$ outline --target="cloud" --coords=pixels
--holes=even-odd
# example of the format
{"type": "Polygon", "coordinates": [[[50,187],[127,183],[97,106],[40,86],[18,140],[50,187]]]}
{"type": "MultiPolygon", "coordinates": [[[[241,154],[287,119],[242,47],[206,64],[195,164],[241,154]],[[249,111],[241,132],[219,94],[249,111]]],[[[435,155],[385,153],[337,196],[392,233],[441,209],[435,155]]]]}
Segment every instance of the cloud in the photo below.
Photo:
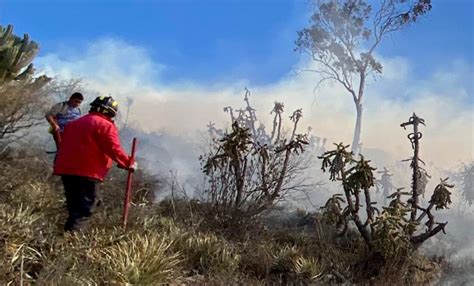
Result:
{"type": "MultiPolygon", "coordinates": [[[[146,49],[131,45],[121,40],[107,38],[93,43],[74,57],[62,58],[61,51],[38,58],[37,65],[46,73],[63,77],[81,77],[90,89],[105,94],[112,94],[124,103],[126,97],[132,97],[134,101],[130,118],[132,124],[148,132],[155,131],[168,132],[175,135],[192,134],[196,130],[203,130],[210,120],[221,126],[225,124],[228,117],[223,111],[224,106],[244,107],[243,98],[245,79],[237,79],[233,82],[217,82],[211,86],[193,82],[162,83],[159,76],[166,72],[166,67],[153,61],[146,49]]],[[[406,137],[409,131],[404,130],[398,126],[415,112],[426,120],[427,126],[421,128],[423,133],[421,156],[427,161],[450,167],[462,161],[473,160],[473,139],[474,126],[472,94],[472,87],[466,79],[473,78],[472,65],[459,59],[431,75],[426,75],[419,80],[420,76],[413,76],[409,60],[402,58],[383,58],[384,74],[368,85],[365,100],[362,138],[364,149],[383,149],[398,160],[408,158],[411,152],[410,144],[406,137]]],[[[306,126],[311,126],[317,134],[328,138],[328,142],[351,142],[355,116],[353,102],[344,89],[336,84],[325,84],[313,95],[313,88],[317,80],[315,74],[305,73],[297,75],[290,71],[287,76],[276,82],[258,86],[247,86],[252,90],[251,101],[263,122],[270,126],[270,113],[274,101],[284,101],[288,117],[293,109],[303,108],[304,120],[301,125],[304,132],[306,126]]]]}
{"type": "MultiPolygon", "coordinates": [[[[75,55],[63,59],[61,51],[55,54],[48,54],[37,59],[36,64],[40,67],[41,71],[49,75],[56,76],[63,78],[71,78],[69,77],[81,78],[90,89],[109,94],[132,94],[142,93],[146,94],[151,93],[156,94],[155,81],[164,70],[164,66],[153,62],[147,51],[143,48],[131,45],[122,40],[110,38],[105,38],[89,44],[84,51],[75,51],[75,55]]],[[[66,53],[71,54],[71,50],[66,53]]]]}

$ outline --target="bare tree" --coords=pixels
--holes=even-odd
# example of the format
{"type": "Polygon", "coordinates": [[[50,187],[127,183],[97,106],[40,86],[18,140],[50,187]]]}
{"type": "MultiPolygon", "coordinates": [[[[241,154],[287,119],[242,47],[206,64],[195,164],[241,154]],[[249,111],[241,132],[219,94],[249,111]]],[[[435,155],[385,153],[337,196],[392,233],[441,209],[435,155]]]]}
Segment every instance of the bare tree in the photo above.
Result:
{"type": "Polygon", "coordinates": [[[27,133],[22,132],[33,126],[38,125],[44,120],[44,111],[47,93],[44,87],[37,89],[34,85],[26,83],[21,84],[15,83],[0,85],[0,139],[3,143],[7,143],[19,139],[27,133]]]}
{"type": "Polygon", "coordinates": [[[352,151],[358,155],[360,143],[364,97],[367,78],[370,74],[382,74],[382,64],[374,57],[374,53],[386,36],[402,29],[416,20],[431,9],[431,0],[381,0],[379,5],[375,9],[364,0],[314,0],[314,13],[312,14],[309,27],[299,31],[295,50],[308,54],[317,64],[317,68],[304,70],[317,73],[320,77],[315,88],[319,87],[321,83],[328,80],[340,83],[352,98],[356,109],[356,120],[352,145],[352,151]]]}

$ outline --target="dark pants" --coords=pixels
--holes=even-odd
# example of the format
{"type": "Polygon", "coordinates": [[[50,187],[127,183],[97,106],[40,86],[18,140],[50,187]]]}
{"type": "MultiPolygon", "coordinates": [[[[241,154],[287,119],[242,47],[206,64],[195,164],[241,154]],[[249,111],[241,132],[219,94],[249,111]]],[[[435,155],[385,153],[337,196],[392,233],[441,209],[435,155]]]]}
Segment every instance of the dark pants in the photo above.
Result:
{"type": "Polygon", "coordinates": [[[92,208],[94,204],[96,196],[96,181],[90,179],[85,177],[68,175],[61,176],[65,192],[67,208],[69,215],[64,227],[65,231],[73,231],[78,229],[92,214],[92,208]]]}

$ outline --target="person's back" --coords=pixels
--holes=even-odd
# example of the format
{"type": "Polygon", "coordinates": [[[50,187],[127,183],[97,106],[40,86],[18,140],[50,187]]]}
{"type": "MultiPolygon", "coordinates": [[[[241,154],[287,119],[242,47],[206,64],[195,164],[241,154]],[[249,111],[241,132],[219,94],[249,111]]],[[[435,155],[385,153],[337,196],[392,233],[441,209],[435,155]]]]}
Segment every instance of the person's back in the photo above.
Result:
{"type": "Polygon", "coordinates": [[[111,166],[113,158],[120,165],[128,165],[128,159],[124,152],[113,152],[117,149],[122,150],[119,144],[118,136],[113,122],[105,116],[98,113],[89,113],[89,114],[69,123],[66,127],[62,137],[62,141],[57,156],[55,164],[54,173],[59,174],[75,175],[87,177],[98,180],[102,180],[111,166]]]}
{"type": "Polygon", "coordinates": [[[67,206],[69,215],[64,226],[65,231],[73,231],[80,227],[91,216],[96,194],[96,183],[103,180],[114,161],[122,168],[132,171],[136,170],[136,162],[126,154],[120,144],[117,130],[112,119],[116,114],[118,109],[118,103],[111,97],[98,97],[90,104],[91,108],[88,115],[75,120],[66,125],[54,165],[54,174],[61,176],[65,192],[67,206]]]}

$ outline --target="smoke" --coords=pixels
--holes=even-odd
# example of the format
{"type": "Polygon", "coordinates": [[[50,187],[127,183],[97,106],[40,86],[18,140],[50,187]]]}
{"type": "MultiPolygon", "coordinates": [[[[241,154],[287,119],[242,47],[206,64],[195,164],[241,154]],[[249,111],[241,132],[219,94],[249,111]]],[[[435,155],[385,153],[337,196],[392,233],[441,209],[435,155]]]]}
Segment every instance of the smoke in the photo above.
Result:
{"type": "MultiPolygon", "coordinates": [[[[45,73],[63,78],[81,78],[87,89],[106,95],[110,94],[119,100],[125,115],[127,97],[133,100],[127,125],[137,131],[123,138],[127,143],[132,135],[139,137],[138,155],[143,165],[153,173],[175,177],[192,188],[202,183],[198,157],[205,149],[207,123],[213,122],[222,129],[229,125],[229,115],[223,112],[225,106],[244,107],[243,97],[245,85],[251,90],[250,100],[261,122],[271,127],[271,110],[275,101],[285,102],[285,116],[289,116],[294,109],[303,108],[303,118],[299,126],[301,132],[305,132],[307,126],[311,126],[312,134],[327,139],[326,149],[330,148],[333,142],[351,143],[355,119],[355,110],[351,97],[338,85],[327,84],[312,92],[317,79],[313,73],[296,74],[293,70],[276,82],[250,87],[247,79],[236,79],[231,82],[217,82],[211,85],[187,81],[165,82],[160,77],[169,68],[153,61],[146,49],[132,45],[120,40],[107,38],[91,44],[84,50],[76,51],[75,56],[65,57],[61,51],[38,58],[36,64],[45,73]]],[[[473,161],[474,141],[474,117],[472,97],[472,80],[474,73],[470,64],[462,60],[440,63],[438,71],[428,75],[414,75],[409,60],[402,58],[381,58],[385,74],[368,84],[365,99],[362,135],[362,152],[379,170],[386,166],[393,174],[394,187],[410,187],[410,173],[409,164],[399,162],[412,156],[411,146],[406,136],[411,131],[400,128],[400,123],[407,121],[413,112],[425,119],[427,126],[422,126],[421,157],[427,164],[426,169],[432,177],[427,187],[426,198],[422,199],[426,203],[439,179],[446,176],[448,171],[463,162],[473,161]]],[[[456,211],[461,199],[456,192],[453,196],[453,210],[443,212],[439,221],[450,221],[447,227],[448,235],[431,239],[432,246],[447,245],[443,248],[427,246],[438,255],[448,255],[452,261],[461,261],[466,258],[472,258],[474,247],[472,243],[473,229],[472,208],[462,215],[456,211]]],[[[325,192],[313,194],[314,203],[321,205],[338,186],[333,183],[327,183],[325,192]]],[[[311,68],[314,63],[301,61],[294,66],[311,68]]],[[[325,180],[326,176],[318,173],[318,179],[325,180]]]]}
{"type": "MultiPolygon", "coordinates": [[[[127,125],[149,134],[159,132],[158,142],[169,136],[168,145],[173,146],[173,140],[180,144],[187,141],[189,146],[181,149],[197,150],[192,146],[203,139],[196,140],[196,135],[205,133],[208,122],[215,122],[219,129],[229,124],[229,116],[222,111],[225,106],[242,107],[244,88],[249,82],[245,79],[236,79],[232,82],[217,82],[211,85],[204,85],[197,82],[164,82],[161,77],[168,67],[153,61],[146,49],[132,45],[118,39],[106,38],[90,44],[85,49],[45,55],[37,59],[37,66],[45,73],[63,78],[81,78],[87,89],[106,95],[111,94],[119,100],[124,116],[128,97],[133,99],[127,125]]],[[[384,166],[407,171],[398,161],[411,157],[411,148],[406,136],[410,131],[402,129],[399,125],[410,117],[413,112],[425,119],[427,126],[422,128],[421,157],[432,168],[448,169],[473,159],[473,145],[474,117],[470,81],[473,76],[472,68],[465,62],[458,60],[446,64],[433,74],[422,77],[414,75],[407,60],[402,58],[382,58],[384,73],[382,78],[377,78],[368,85],[365,99],[362,138],[362,151],[381,170],[384,166]]],[[[297,74],[289,70],[287,75],[276,82],[257,86],[248,86],[252,93],[250,97],[251,104],[256,109],[260,120],[270,128],[270,113],[274,101],[284,102],[287,117],[297,108],[303,108],[304,117],[300,125],[303,133],[308,125],[312,127],[312,134],[329,139],[325,148],[330,148],[333,142],[351,142],[355,116],[354,106],[351,98],[341,86],[325,84],[313,93],[316,76],[310,73],[297,74]]],[[[176,161],[189,162],[190,158],[179,159],[185,152],[178,152],[164,156],[156,155],[156,168],[162,168],[165,173],[167,167],[180,167],[160,163],[160,158],[169,157],[176,161]]],[[[301,61],[295,65],[311,68],[314,63],[301,61]]],[[[168,149],[159,147],[154,153],[168,149]]]]}
{"type": "MultiPolygon", "coordinates": [[[[166,172],[173,167],[184,175],[200,168],[186,166],[198,164],[199,147],[192,147],[203,143],[202,136],[209,122],[214,122],[219,129],[229,125],[229,116],[222,111],[224,106],[242,107],[244,88],[249,81],[245,79],[237,79],[232,82],[217,82],[211,85],[204,85],[197,82],[164,82],[161,77],[168,67],[153,61],[146,49],[116,39],[106,38],[90,44],[86,49],[64,53],[60,51],[38,58],[36,64],[45,73],[63,78],[81,78],[87,89],[106,95],[111,94],[119,100],[124,116],[128,97],[133,100],[127,125],[147,134],[161,134],[153,141],[157,150],[147,150],[147,157],[155,153],[153,170],[166,172]],[[181,151],[156,145],[163,144],[170,146],[180,146],[181,151]],[[167,164],[163,164],[162,158],[166,158],[167,164]],[[64,58],[63,54],[73,55],[64,58]]],[[[427,163],[429,174],[435,169],[447,170],[473,158],[473,143],[474,117],[470,81],[474,74],[467,63],[459,60],[448,63],[433,74],[422,77],[413,74],[408,60],[401,58],[382,58],[384,73],[382,78],[377,78],[368,85],[365,99],[362,138],[362,152],[380,169],[387,167],[396,173],[394,177],[398,186],[409,186],[408,179],[401,180],[397,177],[409,178],[407,164],[403,166],[399,160],[411,157],[411,148],[406,136],[411,131],[402,129],[399,125],[410,117],[413,112],[425,119],[427,126],[422,128],[421,157],[427,163]]],[[[327,138],[326,148],[330,148],[333,142],[351,142],[355,116],[354,106],[351,98],[341,86],[328,84],[322,85],[314,94],[315,75],[310,73],[297,74],[289,70],[287,75],[276,82],[257,86],[248,86],[252,93],[250,99],[252,106],[257,109],[258,119],[270,128],[271,118],[270,112],[274,101],[284,102],[287,117],[294,109],[303,108],[304,117],[300,125],[302,133],[310,125],[314,135],[327,138]]],[[[301,61],[295,65],[311,68],[314,63],[301,61]]],[[[428,188],[433,188],[438,177],[434,176],[428,188]]]]}
{"type": "MultiPolygon", "coordinates": [[[[244,86],[248,85],[248,79],[236,79],[232,82],[217,82],[210,85],[184,81],[164,82],[160,77],[169,68],[153,61],[146,49],[115,39],[108,38],[97,41],[78,51],[68,51],[66,58],[61,51],[38,58],[36,64],[45,73],[63,78],[81,78],[89,90],[116,97],[122,105],[122,119],[127,97],[133,100],[127,125],[142,132],[139,139],[146,142],[139,151],[145,153],[142,157],[150,158],[146,164],[154,170],[165,172],[172,168],[187,176],[199,171],[198,157],[202,150],[203,135],[209,122],[215,122],[217,128],[224,128],[229,125],[229,116],[223,110],[224,106],[243,107],[244,86]]],[[[384,75],[368,84],[365,98],[362,137],[362,153],[380,169],[387,167],[393,172],[394,185],[409,187],[409,166],[399,161],[412,155],[411,145],[406,137],[410,130],[402,130],[400,123],[407,121],[413,112],[425,119],[427,126],[422,126],[421,157],[427,164],[426,168],[433,177],[428,186],[431,191],[446,170],[473,160],[474,146],[474,118],[471,80],[474,75],[472,68],[467,62],[456,60],[449,66],[440,67],[434,74],[423,76],[414,74],[409,61],[403,58],[383,58],[379,56],[384,67],[384,75]]],[[[305,132],[308,125],[312,127],[312,134],[327,139],[326,148],[330,148],[333,142],[351,143],[355,119],[355,112],[352,99],[343,88],[335,84],[327,84],[312,92],[317,79],[314,74],[289,72],[277,82],[248,87],[251,91],[250,101],[261,121],[270,129],[271,121],[270,112],[274,101],[284,102],[287,117],[297,108],[303,108],[303,118],[300,124],[300,131],[305,132]]],[[[311,68],[314,63],[302,61],[294,66],[311,68]]]]}
{"type": "MultiPolygon", "coordinates": [[[[65,78],[72,77],[82,78],[88,89],[115,96],[125,105],[126,97],[131,97],[134,101],[129,120],[131,125],[147,132],[157,131],[177,135],[188,134],[203,129],[211,120],[221,126],[227,121],[227,115],[222,111],[225,106],[242,106],[243,90],[248,80],[238,79],[233,82],[219,82],[210,86],[192,82],[161,82],[160,75],[166,72],[167,67],[153,61],[145,49],[110,38],[95,42],[75,57],[61,58],[60,54],[48,54],[38,59],[37,64],[45,73],[65,78]]],[[[452,167],[463,161],[468,161],[473,158],[473,106],[470,83],[473,73],[468,64],[459,60],[448,64],[438,71],[421,79],[415,80],[407,60],[401,58],[383,59],[384,75],[369,85],[366,93],[362,137],[363,149],[381,149],[396,160],[410,155],[410,148],[406,136],[408,132],[398,126],[415,112],[426,120],[428,126],[422,128],[422,158],[428,162],[436,162],[439,166],[452,167]]],[[[268,122],[273,101],[284,101],[287,114],[298,108],[303,108],[304,120],[301,126],[311,126],[316,134],[328,137],[328,142],[351,142],[355,114],[352,100],[340,86],[327,84],[313,93],[313,88],[317,79],[310,73],[296,74],[289,70],[288,75],[277,82],[259,86],[247,86],[252,92],[250,100],[264,122],[268,122]]],[[[305,63],[309,68],[313,63],[305,63]]]]}

